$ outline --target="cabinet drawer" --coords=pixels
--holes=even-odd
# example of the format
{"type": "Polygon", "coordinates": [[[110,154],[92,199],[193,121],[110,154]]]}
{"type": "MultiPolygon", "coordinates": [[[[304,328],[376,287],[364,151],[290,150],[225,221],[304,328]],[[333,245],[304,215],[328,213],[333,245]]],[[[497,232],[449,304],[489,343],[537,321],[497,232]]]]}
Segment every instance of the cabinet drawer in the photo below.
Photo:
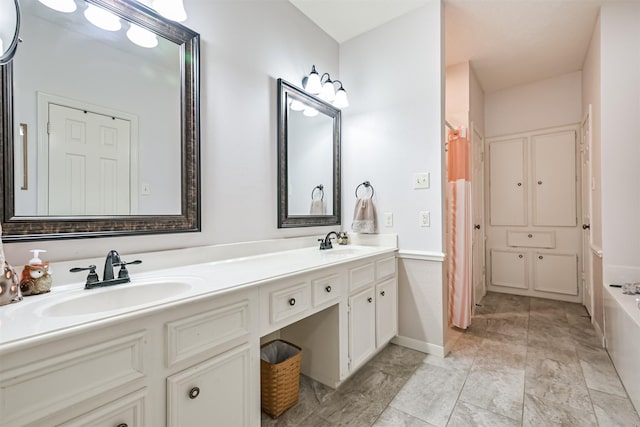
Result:
{"type": "Polygon", "coordinates": [[[167,341],[167,367],[171,367],[177,363],[203,354],[214,355],[247,341],[249,334],[249,300],[244,300],[239,302],[203,313],[167,323],[166,327],[167,341]]]}
{"type": "Polygon", "coordinates": [[[396,260],[395,256],[394,256],[379,260],[375,262],[375,276],[376,280],[380,280],[391,276],[396,273],[396,260]]]}
{"type": "Polygon", "coordinates": [[[528,289],[528,284],[527,275],[528,277],[527,262],[528,258],[526,251],[522,252],[516,252],[497,250],[491,250],[491,284],[495,286],[500,286],[524,289],[528,289]]]}
{"type": "Polygon", "coordinates": [[[278,290],[271,291],[269,294],[269,300],[270,322],[274,324],[295,316],[309,309],[310,305],[310,296],[309,283],[305,280],[278,290]]]}
{"type": "Polygon", "coordinates": [[[145,403],[147,396],[147,392],[145,388],[138,391],[106,404],[97,409],[82,415],[60,425],[60,427],[84,427],[88,426],[95,427],[113,427],[123,425],[130,427],[141,427],[145,426],[145,403]]]}
{"type": "Polygon", "coordinates": [[[513,247],[524,247],[547,248],[556,248],[555,239],[555,232],[521,232],[507,231],[507,245],[513,247]]]}
{"type": "Polygon", "coordinates": [[[350,269],[349,272],[349,289],[350,293],[360,288],[373,282],[375,277],[374,270],[374,263],[369,263],[364,265],[350,269]]]}
{"type": "Polygon", "coordinates": [[[342,276],[338,274],[334,274],[332,275],[312,280],[311,282],[313,305],[315,307],[334,301],[338,300],[341,294],[342,284],[342,276]]]}
{"type": "Polygon", "coordinates": [[[86,401],[92,398],[144,377],[143,349],[148,338],[146,332],[142,331],[137,333],[72,351],[0,373],[0,406],[3,410],[2,417],[3,425],[24,425],[75,404],[86,401]]]}

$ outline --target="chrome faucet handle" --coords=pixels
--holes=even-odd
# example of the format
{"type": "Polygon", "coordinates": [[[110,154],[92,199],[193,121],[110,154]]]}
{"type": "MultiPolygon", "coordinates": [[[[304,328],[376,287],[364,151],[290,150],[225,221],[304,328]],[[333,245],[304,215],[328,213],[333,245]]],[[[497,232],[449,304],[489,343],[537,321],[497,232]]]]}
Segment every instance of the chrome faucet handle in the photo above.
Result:
{"type": "Polygon", "coordinates": [[[120,266],[120,269],[118,274],[118,278],[129,278],[128,270],[127,270],[126,266],[129,265],[141,264],[143,260],[133,260],[135,261],[128,262],[122,261],[112,265],[116,266],[120,266]]]}
{"type": "Polygon", "coordinates": [[[89,270],[89,273],[86,279],[85,287],[86,286],[95,283],[99,282],[99,278],[95,270],[96,270],[96,266],[94,265],[90,265],[90,266],[82,268],[82,267],[71,268],[69,271],[74,273],[89,270]]]}

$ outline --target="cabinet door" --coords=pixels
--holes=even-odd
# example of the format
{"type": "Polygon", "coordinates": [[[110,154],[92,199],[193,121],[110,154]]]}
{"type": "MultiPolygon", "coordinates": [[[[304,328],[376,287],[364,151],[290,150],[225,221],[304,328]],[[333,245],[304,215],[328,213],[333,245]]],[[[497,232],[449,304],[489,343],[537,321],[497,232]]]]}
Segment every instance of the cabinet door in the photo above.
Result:
{"type": "Polygon", "coordinates": [[[509,140],[496,141],[489,143],[490,165],[490,225],[527,225],[526,189],[527,185],[525,177],[525,138],[518,138],[509,140]]]}
{"type": "Polygon", "coordinates": [[[578,295],[577,268],[577,254],[553,254],[537,252],[534,258],[534,289],[538,291],[551,292],[572,295],[578,295]]]}
{"type": "Polygon", "coordinates": [[[532,136],[532,181],[533,224],[537,226],[575,226],[577,221],[576,208],[576,132],[572,130],[532,136]]]}
{"type": "Polygon", "coordinates": [[[395,278],[380,283],[376,285],[376,345],[378,348],[386,343],[397,334],[397,289],[395,278]]]}
{"type": "Polygon", "coordinates": [[[528,289],[527,276],[527,256],[526,252],[515,252],[511,251],[491,250],[491,285],[525,289],[528,289]]]}
{"type": "Polygon", "coordinates": [[[257,386],[249,383],[250,361],[250,345],[243,345],[167,378],[167,420],[168,426],[180,427],[193,426],[248,426],[250,422],[250,412],[249,403],[252,402],[250,388],[257,386]]]}
{"type": "Polygon", "coordinates": [[[375,302],[374,287],[371,286],[349,297],[349,346],[350,372],[355,369],[375,351],[375,302]]]}

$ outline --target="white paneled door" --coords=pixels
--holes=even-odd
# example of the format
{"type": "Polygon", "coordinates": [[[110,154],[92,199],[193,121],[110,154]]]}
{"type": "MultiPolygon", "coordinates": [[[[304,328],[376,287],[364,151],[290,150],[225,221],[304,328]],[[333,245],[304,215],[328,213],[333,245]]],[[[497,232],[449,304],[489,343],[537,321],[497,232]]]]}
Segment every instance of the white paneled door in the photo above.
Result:
{"type": "Polygon", "coordinates": [[[49,103],[48,135],[49,139],[49,180],[48,215],[130,215],[130,127],[130,121],[83,110],[49,103]]]}
{"type": "Polygon", "coordinates": [[[591,194],[593,190],[592,185],[593,180],[592,176],[591,151],[592,143],[591,134],[592,124],[591,105],[589,105],[589,110],[581,125],[581,174],[582,178],[581,182],[582,206],[582,228],[583,232],[582,237],[582,265],[581,284],[583,288],[583,303],[591,316],[593,316],[593,281],[591,256],[592,239],[591,224],[592,201],[591,194]]]}
{"type": "Polygon", "coordinates": [[[472,160],[471,179],[473,232],[472,235],[472,268],[473,300],[474,305],[480,302],[486,293],[485,270],[485,247],[484,214],[484,139],[476,127],[472,123],[471,130],[471,152],[472,160]]]}

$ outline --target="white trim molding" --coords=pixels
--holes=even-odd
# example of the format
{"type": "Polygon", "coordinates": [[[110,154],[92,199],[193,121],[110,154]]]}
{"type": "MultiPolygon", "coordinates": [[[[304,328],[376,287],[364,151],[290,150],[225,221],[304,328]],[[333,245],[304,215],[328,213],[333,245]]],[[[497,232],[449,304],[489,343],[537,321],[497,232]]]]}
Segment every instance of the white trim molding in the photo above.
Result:
{"type": "Polygon", "coordinates": [[[441,346],[417,340],[412,338],[400,336],[395,336],[391,342],[395,344],[415,350],[428,354],[437,356],[441,357],[445,357],[445,348],[441,346]]]}
{"type": "Polygon", "coordinates": [[[408,250],[398,250],[398,258],[419,260],[440,262],[444,262],[446,258],[446,254],[441,252],[420,251],[408,250]]]}

